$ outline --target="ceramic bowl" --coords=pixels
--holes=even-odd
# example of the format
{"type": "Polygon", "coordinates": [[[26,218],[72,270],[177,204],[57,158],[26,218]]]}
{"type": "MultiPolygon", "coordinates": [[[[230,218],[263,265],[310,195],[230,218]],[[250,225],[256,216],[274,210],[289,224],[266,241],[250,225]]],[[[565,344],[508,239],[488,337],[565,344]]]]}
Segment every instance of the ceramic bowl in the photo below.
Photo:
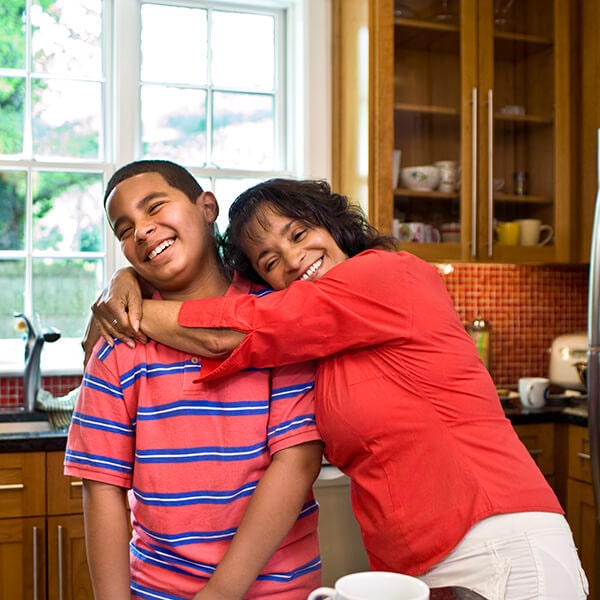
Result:
{"type": "Polygon", "coordinates": [[[419,166],[409,167],[401,169],[401,181],[404,187],[416,191],[431,191],[437,188],[440,182],[440,172],[437,167],[429,165],[419,166]]]}

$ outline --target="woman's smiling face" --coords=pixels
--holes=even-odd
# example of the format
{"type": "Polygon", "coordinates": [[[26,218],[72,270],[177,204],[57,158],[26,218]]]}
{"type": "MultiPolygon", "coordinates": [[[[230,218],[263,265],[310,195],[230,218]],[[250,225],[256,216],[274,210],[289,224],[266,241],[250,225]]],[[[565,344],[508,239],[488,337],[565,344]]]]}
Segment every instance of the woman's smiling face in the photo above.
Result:
{"type": "Polygon", "coordinates": [[[314,226],[302,221],[278,214],[267,206],[258,210],[259,211],[246,226],[242,238],[242,246],[253,267],[260,277],[276,290],[284,289],[298,279],[313,281],[320,278],[330,269],[348,258],[339,247],[327,229],[314,226]]]}

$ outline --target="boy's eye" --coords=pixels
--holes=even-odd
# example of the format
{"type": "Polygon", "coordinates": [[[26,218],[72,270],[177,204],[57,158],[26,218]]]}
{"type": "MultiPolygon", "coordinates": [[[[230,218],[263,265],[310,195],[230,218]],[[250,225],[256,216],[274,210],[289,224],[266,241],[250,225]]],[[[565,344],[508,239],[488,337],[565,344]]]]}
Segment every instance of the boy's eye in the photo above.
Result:
{"type": "Polygon", "coordinates": [[[152,204],[151,204],[148,209],[149,214],[153,214],[163,203],[164,202],[156,202],[152,204]]]}
{"type": "Polygon", "coordinates": [[[125,227],[116,232],[117,240],[121,241],[127,237],[131,232],[132,231],[132,227],[125,227]]]}

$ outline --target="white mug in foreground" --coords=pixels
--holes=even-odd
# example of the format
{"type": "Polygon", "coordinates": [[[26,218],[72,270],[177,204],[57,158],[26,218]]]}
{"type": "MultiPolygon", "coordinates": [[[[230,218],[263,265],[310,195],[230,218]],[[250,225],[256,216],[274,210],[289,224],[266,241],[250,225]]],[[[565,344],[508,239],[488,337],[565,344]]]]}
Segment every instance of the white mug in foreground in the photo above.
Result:
{"type": "Polygon", "coordinates": [[[363,572],[353,573],[342,577],[335,582],[335,588],[323,587],[316,589],[309,595],[307,600],[428,600],[430,596],[429,587],[419,579],[406,575],[397,573],[376,571],[363,572]]]}
{"type": "Polygon", "coordinates": [[[521,404],[527,408],[540,408],[545,405],[549,386],[549,379],[540,377],[531,377],[529,378],[523,378],[519,379],[519,393],[521,404]]]}

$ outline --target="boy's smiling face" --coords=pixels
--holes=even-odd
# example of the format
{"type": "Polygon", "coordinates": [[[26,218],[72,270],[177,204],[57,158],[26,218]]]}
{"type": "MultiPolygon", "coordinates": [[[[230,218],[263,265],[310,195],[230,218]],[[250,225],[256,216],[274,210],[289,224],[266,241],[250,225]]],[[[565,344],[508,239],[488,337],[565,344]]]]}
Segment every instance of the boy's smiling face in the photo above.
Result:
{"type": "Polygon", "coordinates": [[[203,297],[207,295],[207,288],[220,274],[217,259],[215,241],[211,233],[218,211],[217,203],[212,193],[204,191],[193,204],[184,192],[170,186],[159,173],[151,172],[133,176],[119,183],[107,199],[106,210],[112,228],[121,245],[122,252],[137,272],[157,289],[164,298],[179,299],[203,297]]]}

